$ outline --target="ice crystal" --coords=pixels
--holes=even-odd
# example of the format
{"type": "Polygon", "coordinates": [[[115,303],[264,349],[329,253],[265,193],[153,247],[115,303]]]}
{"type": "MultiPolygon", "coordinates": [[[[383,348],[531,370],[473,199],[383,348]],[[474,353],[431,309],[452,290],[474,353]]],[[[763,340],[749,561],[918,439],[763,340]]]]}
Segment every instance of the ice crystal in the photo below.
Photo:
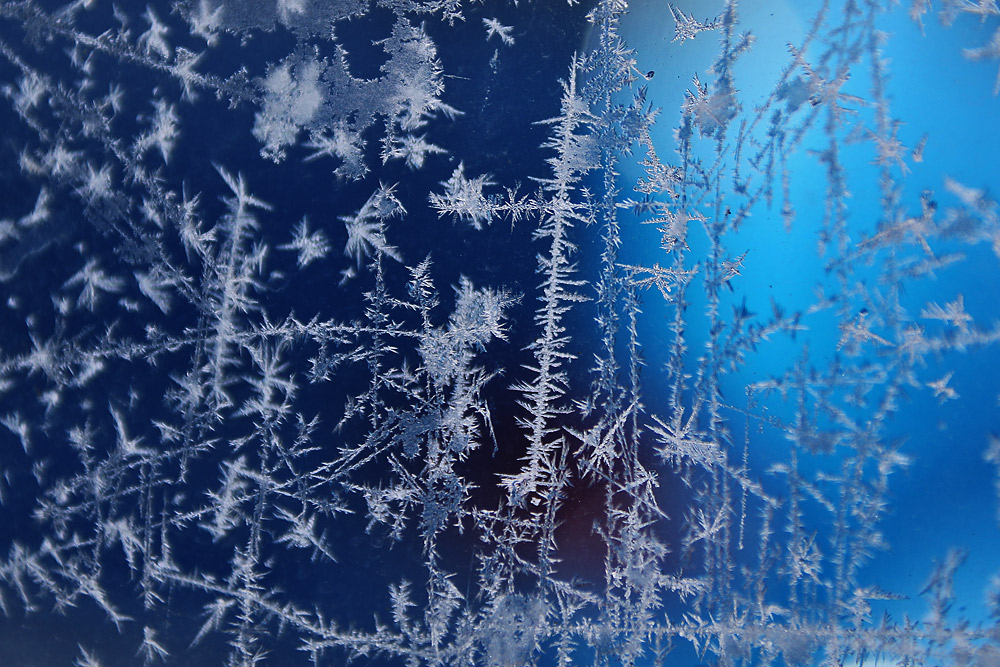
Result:
{"type": "Polygon", "coordinates": [[[141,5],[13,0],[0,4],[0,308],[0,663],[23,665],[518,665],[997,664],[1000,654],[997,518],[1000,514],[996,280],[1000,241],[993,147],[1000,15],[995,2],[842,0],[803,4],[800,21],[772,18],[780,3],[721,0],[711,6],[485,0],[181,0],[141,5]],[[893,83],[908,65],[888,60],[894,30],[990,79],[978,90],[957,90],[921,71],[952,132],[975,128],[955,149],[932,114],[896,117],[914,87],[893,83]],[[633,51],[632,11],[657,42],[633,51]],[[976,540],[922,533],[956,524],[976,540]],[[966,120],[959,94],[990,111],[966,120]],[[701,60],[689,70],[670,59],[689,50],[701,60]],[[753,59],[770,48],[778,64],[753,59]]]}

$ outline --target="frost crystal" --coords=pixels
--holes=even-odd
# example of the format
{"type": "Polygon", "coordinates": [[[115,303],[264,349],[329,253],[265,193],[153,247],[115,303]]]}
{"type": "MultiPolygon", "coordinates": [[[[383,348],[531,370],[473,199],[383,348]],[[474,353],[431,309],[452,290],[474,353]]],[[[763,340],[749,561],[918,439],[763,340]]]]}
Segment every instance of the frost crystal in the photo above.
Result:
{"type": "Polygon", "coordinates": [[[998,409],[1000,206],[997,201],[999,12],[995,0],[869,0],[628,3],[624,0],[301,0],[7,1],[0,11],[0,665],[308,665],[516,665],[1000,665],[1000,415],[998,409]]]}

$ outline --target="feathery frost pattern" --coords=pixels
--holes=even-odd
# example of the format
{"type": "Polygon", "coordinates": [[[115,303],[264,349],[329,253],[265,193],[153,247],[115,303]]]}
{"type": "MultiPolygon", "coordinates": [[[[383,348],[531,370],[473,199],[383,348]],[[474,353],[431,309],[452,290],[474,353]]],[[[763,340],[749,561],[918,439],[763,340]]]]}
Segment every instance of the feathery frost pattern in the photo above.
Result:
{"type": "Polygon", "coordinates": [[[765,0],[658,3],[473,0],[180,0],[143,6],[99,0],[12,0],[0,4],[0,295],[0,663],[24,665],[685,665],[995,665],[1000,663],[1000,362],[997,293],[1000,229],[995,163],[1000,11],[992,0],[826,0],[806,3],[788,25],[765,0]],[[945,100],[946,81],[922,83],[961,125],[963,100],[974,99],[989,120],[956,158],[949,127],[924,114],[900,115],[914,95],[906,63],[889,59],[897,33],[961,65],[963,97],[945,100]],[[926,538],[923,524],[965,531],[926,538]],[[951,461],[972,462],[959,478],[951,461]]]}

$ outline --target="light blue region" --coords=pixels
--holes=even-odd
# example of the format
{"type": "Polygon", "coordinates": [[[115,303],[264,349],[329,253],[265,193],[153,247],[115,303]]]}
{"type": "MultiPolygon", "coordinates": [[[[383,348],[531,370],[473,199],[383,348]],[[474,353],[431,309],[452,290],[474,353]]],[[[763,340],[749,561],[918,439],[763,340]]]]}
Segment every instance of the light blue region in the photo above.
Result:
{"type": "MultiPolygon", "coordinates": [[[[876,554],[859,583],[873,583],[911,599],[880,603],[898,621],[905,614],[920,620],[928,607],[919,595],[937,562],[954,546],[968,549],[968,559],[956,576],[956,603],[973,623],[988,620],[984,585],[1000,566],[994,467],[983,461],[989,433],[1000,429],[998,407],[1000,356],[993,347],[930,356],[914,373],[920,386],[909,388],[897,414],[887,422],[885,439],[899,439],[911,466],[890,476],[891,511],[881,527],[889,549],[876,554]],[[949,373],[960,399],[939,402],[925,385],[949,373]]],[[[997,62],[969,62],[962,50],[988,43],[996,24],[961,16],[951,28],[942,26],[934,12],[923,17],[925,35],[907,15],[907,7],[898,7],[878,19],[887,40],[882,47],[892,119],[902,120],[897,137],[907,148],[905,177],[897,165],[891,169],[901,187],[901,211],[918,216],[922,191],[931,190],[942,208],[956,203],[945,187],[945,178],[995,193],[1000,186],[996,159],[1000,152],[1000,98],[992,94],[997,62]],[[926,145],[920,162],[911,153],[926,134],[926,145]]],[[[840,292],[817,253],[817,233],[827,197],[825,168],[814,152],[829,145],[820,121],[810,130],[796,154],[789,158],[792,204],[797,214],[790,230],[782,223],[780,189],[771,207],[759,202],[739,231],[726,236],[725,244],[731,256],[747,252],[743,274],[733,281],[734,292],[724,295],[723,311],[745,299],[748,310],[765,315],[772,299],[788,311],[803,310],[816,301],[814,289],[821,284],[828,296],[840,292]]],[[[647,83],[651,102],[662,109],[652,136],[663,161],[675,162],[673,130],[695,73],[703,84],[714,80],[709,68],[719,45],[719,31],[707,31],[684,43],[672,42],[675,24],[663,2],[635,2],[623,23],[623,35],[636,52],[638,70],[656,73],[647,83]]],[[[753,32],[757,42],[733,70],[743,109],[728,132],[728,168],[735,162],[732,150],[741,117],[752,116],[753,106],[764,101],[791,58],[788,43],[799,46],[820,3],[745,2],[740,5],[740,29],[753,32]]],[[[984,328],[991,328],[1000,316],[997,257],[986,242],[962,249],[966,261],[907,284],[901,301],[918,313],[925,302],[944,304],[963,294],[966,311],[984,328]]],[[[787,371],[808,350],[810,364],[821,369],[838,356],[839,320],[823,312],[802,319],[807,328],[794,339],[779,334],[760,346],[741,369],[725,378],[726,399],[737,408],[742,404],[744,386],[787,371]]],[[[869,140],[862,135],[857,143],[839,143],[851,195],[848,225],[854,243],[877,233],[882,217],[878,170],[869,140]]],[[[653,227],[635,225],[636,217],[624,212],[625,262],[670,264],[653,227]]],[[[772,432],[750,440],[750,463],[761,471],[786,454],[788,443],[772,432]]],[[[673,318],[673,309],[652,292],[645,295],[643,325],[652,336],[673,318]]],[[[843,90],[870,100],[870,68],[856,65],[843,90]]],[[[723,3],[679,2],[673,5],[701,22],[714,19],[723,3]]],[[[707,324],[688,326],[690,366],[702,352],[696,341],[705,339],[707,324]]],[[[668,349],[647,344],[645,352],[651,375],[664,366],[668,349]]],[[[693,224],[689,230],[692,262],[706,252],[705,234],[693,224]]],[[[622,168],[622,189],[634,197],[629,188],[643,173],[640,166],[622,168]]],[[[853,275],[876,287],[881,277],[877,267],[863,267],[853,275]]],[[[870,128],[874,123],[872,109],[863,103],[847,103],[870,128]]],[[[944,243],[934,248],[941,254],[958,250],[961,243],[944,243]]],[[[705,297],[690,298],[694,322],[705,297]]],[[[706,157],[714,153],[714,140],[703,138],[706,157]]],[[[829,539],[831,526],[820,524],[814,530],[829,539]]],[[[912,323],[933,328],[934,323],[919,319],[912,323]]],[[[649,397],[647,406],[656,413],[656,399],[649,397]]]]}

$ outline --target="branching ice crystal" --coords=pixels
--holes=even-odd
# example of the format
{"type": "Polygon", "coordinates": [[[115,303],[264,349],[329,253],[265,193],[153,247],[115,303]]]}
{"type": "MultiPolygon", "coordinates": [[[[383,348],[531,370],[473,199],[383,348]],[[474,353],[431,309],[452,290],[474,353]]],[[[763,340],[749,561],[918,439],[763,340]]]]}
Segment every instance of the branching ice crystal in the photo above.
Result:
{"type": "MultiPolygon", "coordinates": [[[[485,0],[181,0],[132,6],[95,0],[0,3],[0,410],[0,665],[609,665],[994,665],[1000,662],[1000,568],[995,557],[1000,506],[996,281],[1000,231],[993,155],[967,141],[957,163],[932,116],[897,117],[899,64],[886,57],[897,32],[923,32],[920,45],[975,68],[999,58],[1000,11],[992,0],[832,0],[804,4],[797,27],[769,17],[779,3],[721,0],[711,6],[485,0]],[[628,12],[638,12],[677,71],[647,64],[663,54],[631,50],[628,12]],[[754,60],[766,27],[783,33],[775,69],[754,60]],[[920,533],[941,511],[977,541],[920,533]],[[688,72],[673,55],[713,45],[715,54],[688,72]],[[975,41],[954,49],[942,28],[967,28],[975,41]]],[[[964,91],[989,110],[977,141],[995,140],[993,68],[982,90],[964,91]]],[[[934,96],[948,84],[921,73],[934,96]]],[[[950,98],[951,125],[967,122],[950,98]]]]}

